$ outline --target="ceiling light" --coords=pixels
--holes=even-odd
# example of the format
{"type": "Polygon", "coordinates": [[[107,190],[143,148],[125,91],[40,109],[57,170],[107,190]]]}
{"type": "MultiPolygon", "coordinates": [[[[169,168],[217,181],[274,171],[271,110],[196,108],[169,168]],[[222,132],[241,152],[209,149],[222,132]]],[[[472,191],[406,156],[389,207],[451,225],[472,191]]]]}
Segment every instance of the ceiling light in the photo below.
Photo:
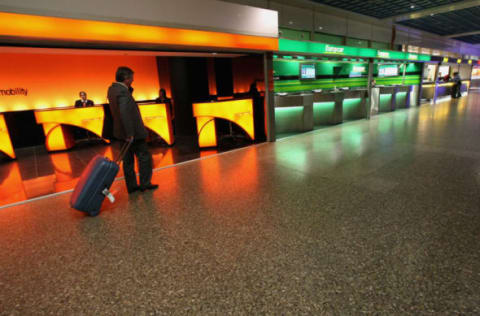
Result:
{"type": "Polygon", "coordinates": [[[289,21],[289,25],[292,25],[293,23],[293,21],[289,21]]]}
{"type": "Polygon", "coordinates": [[[416,8],[414,7],[416,6],[412,4],[410,7],[412,9],[416,8]]]}
{"type": "Polygon", "coordinates": [[[321,26],[319,26],[318,29],[321,30],[324,28],[321,26]]]}

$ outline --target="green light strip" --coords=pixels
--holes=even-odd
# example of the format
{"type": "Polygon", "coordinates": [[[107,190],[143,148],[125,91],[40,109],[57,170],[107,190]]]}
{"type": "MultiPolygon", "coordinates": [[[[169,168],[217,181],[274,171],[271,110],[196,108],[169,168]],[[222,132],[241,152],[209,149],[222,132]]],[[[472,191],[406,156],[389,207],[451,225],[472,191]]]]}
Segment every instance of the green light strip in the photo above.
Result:
{"type": "Polygon", "coordinates": [[[282,111],[286,112],[290,110],[294,110],[297,109],[295,110],[301,109],[302,111],[304,107],[302,106],[290,106],[288,107],[275,107],[275,111],[279,111],[282,112],[282,111]]]}

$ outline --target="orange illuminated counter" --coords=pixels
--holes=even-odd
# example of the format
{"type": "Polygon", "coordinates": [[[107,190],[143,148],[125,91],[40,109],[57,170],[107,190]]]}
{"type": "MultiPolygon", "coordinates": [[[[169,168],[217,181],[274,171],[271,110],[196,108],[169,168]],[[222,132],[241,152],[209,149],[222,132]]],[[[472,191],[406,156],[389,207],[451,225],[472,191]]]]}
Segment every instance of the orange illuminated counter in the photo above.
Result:
{"type": "Polygon", "coordinates": [[[17,158],[16,157],[11,141],[9,133],[6,124],[5,119],[3,114],[0,114],[0,150],[13,159],[17,158]]]}
{"type": "Polygon", "coordinates": [[[253,108],[253,103],[252,99],[244,99],[240,100],[231,100],[214,102],[200,103],[193,104],[193,114],[196,119],[197,125],[198,142],[201,148],[217,146],[217,138],[216,133],[215,118],[225,119],[236,124],[244,130],[253,141],[255,138],[253,108]]]}
{"type": "MultiPolygon", "coordinates": [[[[102,106],[93,106],[95,107],[75,108],[68,108],[41,110],[35,111],[36,120],[38,124],[42,124],[46,138],[46,146],[48,151],[56,151],[70,149],[75,145],[74,141],[73,134],[69,126],[74,126],[82,128],[102,137],[102,132],[104,120],[104,111],[102,106]]],[[[170,110],[166,104],[146,104],[144,105],[139,105],[140,110],[145,126],[164,139],[167,144],[172,145],[174,141],[172,129],[170,110]]]]}

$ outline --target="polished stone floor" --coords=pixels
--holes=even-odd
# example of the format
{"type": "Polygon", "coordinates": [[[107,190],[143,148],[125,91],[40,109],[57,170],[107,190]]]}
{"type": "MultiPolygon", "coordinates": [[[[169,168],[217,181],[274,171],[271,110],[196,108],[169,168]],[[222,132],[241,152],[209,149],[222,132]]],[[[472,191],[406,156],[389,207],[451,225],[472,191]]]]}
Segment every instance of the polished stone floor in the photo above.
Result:
{"type": "MultiPolygon", "coordinates": [[[[20,202],[66,191],[73,189],[86,165],[97,154],[108,157],[112,159],[118,157],[118,148],[107,144],[98,139],[78,140],[73,149],[66,151],[48,153],[44,145],[40,146],[16,149],[17,160],[13,160],[5,156],[0,158],[0,209],[20,202]]],[[[240,138],[232,139],[225,139],[218,144],[222,145],[216,149],[206,150],[200,150],[194,137],[178,137],[175,145],[170,147],[157,141],[149,142],[149,147],[152,153],[154,169],[161,169],[168,166],[250,145],[251,143],[240,138]]],[[[118,177],[123,177],[123,170],[119,171],[118,177]]]]}
{"type": "Polygon", "coordinates": [[[68,194],[0,210],[0,314],[28,315],[33,314],[144,315],[148,314],[237,315],[253,314],[292,315],[480,315],[480,102],[477,93],[457,102],[398,111],[305,134],[206,158],[156,172],[153,180],[161,185],[158,191],[127,196],[122,181],[115,182],[118,202],[106,205],[99,217],[89,218],[68,208],[68,194]]]}

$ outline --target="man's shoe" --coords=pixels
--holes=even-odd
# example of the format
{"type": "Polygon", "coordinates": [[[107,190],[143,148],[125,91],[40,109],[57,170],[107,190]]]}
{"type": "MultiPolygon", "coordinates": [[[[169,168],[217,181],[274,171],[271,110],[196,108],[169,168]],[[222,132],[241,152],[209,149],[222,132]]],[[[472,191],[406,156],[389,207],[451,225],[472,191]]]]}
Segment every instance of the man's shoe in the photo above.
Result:
{"type": "Polygon", "coordinates": [[[143,192],[147,190],[154,190],[158,188],[158,185],[156,184],[150,184],[140,187],[140,190],[143,192]]]}
{"type": "Polygon", "coordinates": [[[127,189],[128,194],[131,194],[135,192],[140,190],[140,187],[139,186],[135,186],[137,187],[133,187],[132,189],[127,189]]]}

